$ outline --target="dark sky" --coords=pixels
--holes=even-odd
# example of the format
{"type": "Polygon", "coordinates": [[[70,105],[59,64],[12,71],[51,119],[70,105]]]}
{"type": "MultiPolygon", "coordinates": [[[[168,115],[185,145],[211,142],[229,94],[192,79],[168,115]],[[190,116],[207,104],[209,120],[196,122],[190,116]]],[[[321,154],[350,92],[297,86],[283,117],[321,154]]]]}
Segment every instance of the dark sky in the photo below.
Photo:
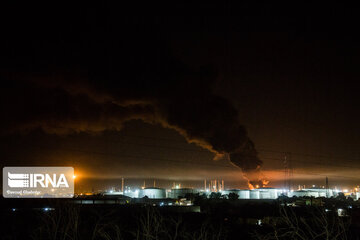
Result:
{"type": "Polygon", "coordinates": [[[255,170],[262,163],[262,174],[269,180],[271,186],[282,186],[284,180],[283,159],[286,153],[291,159],[294,184],[323,184],[325,176],[329,176],[331,185],[358,185],[360,161],[359,73],[360,49],[358,33],[358,9],[353,6],[337,3],[318,4],[299,2],[295,5],[246,3],[235,1],[227,1],[215,4],[204,1],[195,4],[169,3],[78,5],[51,5],[5,6],[0,9],[1,35],[0,75],[1,79],[1,152],[2,166],[17,165],[74,165],[85,189],[92,185],[100,188],[113,184],[122,176],[133,179],[133,184],[142,184],[143,179],[157,178],[160,184],[167,187],[173,181],[202,186],[202,179],[218,178],[225,179],[229,187],[245,187],[247,182],[243,179],[241,168],[246,172],[255,170]],[[212,160],[216,154],[220,160],[212,160]]]}

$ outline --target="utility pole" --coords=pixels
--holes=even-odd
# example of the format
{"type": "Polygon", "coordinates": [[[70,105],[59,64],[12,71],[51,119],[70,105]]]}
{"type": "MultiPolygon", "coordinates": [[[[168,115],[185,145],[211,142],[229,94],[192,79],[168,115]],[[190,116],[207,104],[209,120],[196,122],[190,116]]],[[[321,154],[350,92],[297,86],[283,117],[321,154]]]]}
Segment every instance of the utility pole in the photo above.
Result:
{"type": "Polygon", "coordinates": [[[287,153],[285,153],[284,158],[283,165],[284,163],[284,188],[289,190],[290,192],[292,183],[291,184],[291,179],[293,175],[293,171],[291,161],[291,153],[289,152],[287,153]]]}
{"type": "Polygon", "coordinates": [[[124,192],[124,178],[122,178],[121,192],[124,192]]]}

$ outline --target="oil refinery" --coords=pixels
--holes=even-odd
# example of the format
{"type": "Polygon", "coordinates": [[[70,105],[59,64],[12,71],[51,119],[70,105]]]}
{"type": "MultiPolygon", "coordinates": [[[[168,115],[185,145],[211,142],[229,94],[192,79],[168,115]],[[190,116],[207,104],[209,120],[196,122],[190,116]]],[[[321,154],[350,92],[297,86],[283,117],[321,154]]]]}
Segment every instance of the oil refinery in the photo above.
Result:
{"type": "Polygon", "coordinates": [[[109,196],[125,196],[131,198],[143,198],[145,197],[151,199],[180,199],[192,194],[196,194],[203,195],[209,198],[213,192],[218,194],[216,195],[222,198],[228,198],[229,194],[236,194],[238,199],[249,199],[254,200],[259,199],[276,199],[282,196],[291,198],[292,197],[309,197],[318,198],[318,197],[331,198],[338,197],[340,193],[357,201],[360,197],[360,192],[358,192],[356,188],[352,191],[345,189],[341,190],[322,187],[317,187],[313,186],[309,188],[300,188],[296,190],[291,190],[283,188],[276,188],[266,187],[250,189],[225,189],[224,181],[211,180],[208,185],[205,179],[203,189],[187,187],[181,187],[181,184],[175,184],[169,189],[162,188],[153,186],[154,187],[146,187],[144,186],[140,189],[135,189],[133,190],[128,187],[124,187],[124,182],[122,181],[121,191],[116,191],[112,190],[103,192],[104,195],[109,196]]]}

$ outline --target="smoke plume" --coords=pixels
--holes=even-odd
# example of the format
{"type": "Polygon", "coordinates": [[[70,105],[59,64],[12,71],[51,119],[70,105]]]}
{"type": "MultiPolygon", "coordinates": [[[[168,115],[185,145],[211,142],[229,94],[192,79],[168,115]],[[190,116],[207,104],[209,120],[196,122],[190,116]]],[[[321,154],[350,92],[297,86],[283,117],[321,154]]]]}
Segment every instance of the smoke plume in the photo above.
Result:
{"type": "MultiPolygon", "coordinates": [[[[253,143],[249,138],[245,129],[239,122],[238,112],[229,101],[222,97],[212,94],[210,85],[217,76],[211,68],[205,68],[195,71],[168,65],[160,75],[149,72],[148,77],[152,79],[157,78],[161,80],[157,83],[152,81],[126,82],[101,81],[97,79],[85,79],[76,75],[70,76],[59,73],[49,81],[50,76],[17,76],[8,85],[2,96],[2,112],[8,113],[2,120],[3,132],[20,131],[25,132],[38,127],[51,134],[68,134],[80,132],[99,133],[107,129],[116,130],[121,130],[123,123],[135,119],[140,119],[147,123],[160,124],[166,128],[174,129],[186,138],[188,142],[194,143],[216,154],[216,157],[229,156],[231,162],[243,170],[244,176],[248,178],[251,185],[259,185],[262,178],[260,171],[261,161],[258,157],[253,143]],[[140,89],[137,84],[144,84],[140,89]],[[12,103],[7,105],[10,98],[12,103]]],[[[13,74],[6,77],[14,78],[13,74]]]]}

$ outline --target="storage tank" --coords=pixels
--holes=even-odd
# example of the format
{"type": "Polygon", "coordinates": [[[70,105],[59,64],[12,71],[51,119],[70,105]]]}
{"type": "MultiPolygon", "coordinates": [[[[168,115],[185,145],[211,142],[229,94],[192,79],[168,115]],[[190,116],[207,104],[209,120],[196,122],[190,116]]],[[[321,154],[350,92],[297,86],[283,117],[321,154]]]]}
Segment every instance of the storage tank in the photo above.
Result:
{"type": "Polygon", "coordinates": [[[270,199],[270,194],[268,190],[261,190],[263,191],[259,191],[260,200],[261,199],[270,199]]]}
{"type": "Polygon", "coordinates": [[[278,190],[274,188],[262,188],[258,189],[260,192],[260,199],[277,199],[278,197],[278,190]]]}
{"type": "Polygon", "coordinates": [[[310,190],[308,191],[307,192],[307,196],[311,197],[315,197],[315,198],[319,197],[319,191],[314,190],[310,190]]]}
{"type": "Polygon", "coordinates": [[[301,197],[307,196],[308,192],[307,194],[307,191],[301,190],[297,190],[299,191],[295,191],[289,192],[288,197],[294,197],[292,196],[301,197]]]}
{"type": "Polygon", "coordinates": [[[139,198],[141,198],[147,196],[149,198],[155,199],[159,199],[166,198],[166,194],[165,189],[152,187],[151,188],[149,187],[150,188],[141,189],[139,193],[139,198]]]}
{"type": "Polygon", "coordinates": [[[240,190],[238,191],[239,197],[239,199],[250,199],[250,190],[240,190]]]}
{"type": "Polygon", "coordinates": [[[325,195],[327,195],[325,191],[319,191],[318,194],[319,192],[319,197],[328,197],[325,195]]]}
{"type": "Polygon", "coordinates": [[[260,191],[257,189],[252,189],[254,190],[250,190],[250,199],[260,199],[260,191]]]}
{"type": "Polygon", "coordinates": [[[175,189],[171,189],[171,192],[169,196],[171,198],[178,199],[179,197],[183,197],[183,198],[188,194],[193,194],[198,193],[198,191],[194,189],[190,188],[178,188],[180,189],[173,188],[175,189]]]}
{"type": "Polygon", "coordinates": [[[127,196],[133,198],[138,198],[139,196],[139,190],[132,191],[130,190],[125,190],[123,194],[125,196],[127,196]]]}

